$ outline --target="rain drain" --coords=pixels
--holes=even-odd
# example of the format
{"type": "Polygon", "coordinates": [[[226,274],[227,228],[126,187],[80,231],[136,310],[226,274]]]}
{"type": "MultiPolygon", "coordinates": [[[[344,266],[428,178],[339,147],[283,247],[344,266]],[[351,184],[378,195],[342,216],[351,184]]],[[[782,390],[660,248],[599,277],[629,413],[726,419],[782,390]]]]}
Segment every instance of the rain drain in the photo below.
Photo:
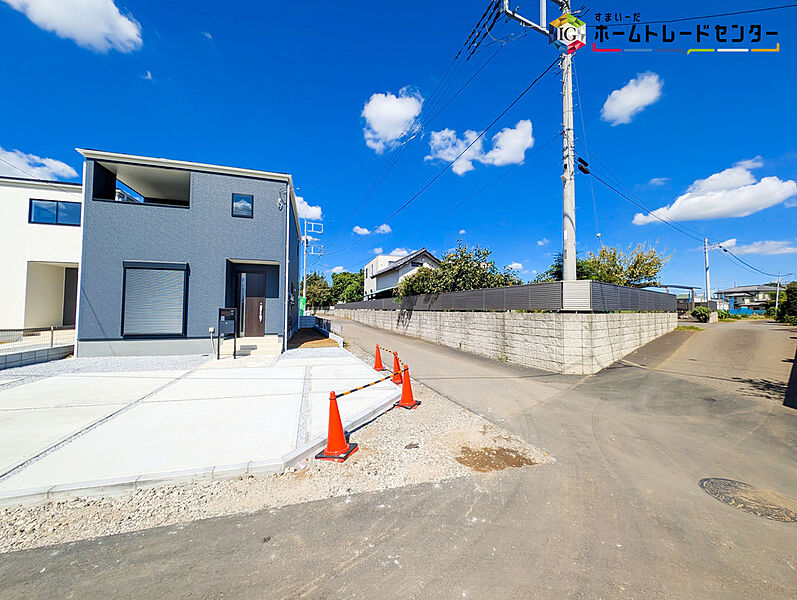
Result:
{"type": "Polygon", "coordinates": [[[704,478],[699,481],[700,487],[710,495],[722,502],[750,513],[772,520],[784,522],[797,522],[797,503],[790,499],[774,491],[757,488],[748,484],[738,481],[720,478],[704,478]]]}

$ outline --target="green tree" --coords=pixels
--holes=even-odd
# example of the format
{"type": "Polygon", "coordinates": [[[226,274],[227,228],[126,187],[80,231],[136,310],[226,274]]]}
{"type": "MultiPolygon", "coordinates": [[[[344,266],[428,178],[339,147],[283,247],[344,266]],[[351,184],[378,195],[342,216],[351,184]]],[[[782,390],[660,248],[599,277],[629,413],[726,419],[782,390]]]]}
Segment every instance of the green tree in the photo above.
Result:
{"type": "Polygon", "coordinates": [[[785,301],[780,302],[777,316],[777,320],[781,322],[789,322],[788,316],[797,318],[797,281],[793,281],[785,287],[785,301]]]}
{"type": "Polygon", "coordinates": [[[364,296],[364,274],[362,270],[357,273],[348,272],[334,273],[332,276],[332,285],[331,292],[333,303],[344,303],[362,301],[364,296]]]}
{"type": "MultiPolygon", "coordinates": [[[[550,267],[545,271],[537,275],[533,282],[561,281],[563,278],[563,257],[561,251],[554,254],[554,260],[550,267]]],[[[577,279],[592,279],[597,280],[598,275],[593,268],[593,264],[582,258],[576,258],[576,267],[577,279]]]]}
{"type": "MultiPolygon", "coordinates": [[[[629,247],[626,251],[613,247],[602,247],[598,253],[589,252],[586,257],[576,259],[576,271],[577,279],[586,279],[627,286],[644,287],[657,283],[659,275],[670,259],[671,255],[660,252],[651,246],[638,243],[635,247],[629,247]]],[[[558,252],[552,265],[535,279],[536,282],[561,280],[563,271],[562,264],[562,255],[558,252]]]]}
{"type": "Polygon", "coordinates": [[[440,292],[439,283],[436,273],[436,269],[422,266],[412,275],[401,280],[398,287],[398,296],[409,296],[434,293],[440,292]]]}
{"type": "Polygon", "coordinates": [[[306,303],[308,307],[329,306],[332,302],[332,294],[328,283],[325,277],[317,271],[307,275],[306,284],[306,303]]]}
{"type": "Polygon", "coordinates": [[[502,271],[495,264],[494,260],[490,259],[491,251],[478,245],[468,247],[460,238],[457,243],[457,247],[443,256],[440,266],[436,269],[421,267],[412,275],[403,279],[398,286],[397,295],[403,297],[417,294],[446,292],[518,285],[522,282],[511,269],[506,268],[502,271]]]}

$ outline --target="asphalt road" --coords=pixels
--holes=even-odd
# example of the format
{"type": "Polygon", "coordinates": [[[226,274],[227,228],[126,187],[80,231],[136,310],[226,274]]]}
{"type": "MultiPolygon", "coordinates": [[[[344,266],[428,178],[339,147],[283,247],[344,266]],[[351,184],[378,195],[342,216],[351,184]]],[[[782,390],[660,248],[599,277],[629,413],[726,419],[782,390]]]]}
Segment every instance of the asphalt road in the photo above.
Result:
{"type": "Polygon", "coordinates": [[[760,322],[718,324],[700,332],[675,332],[651,343],[616,365],[591,378],[556,376],[490,361],[349,322],[344,325],[345,338],[367,349],[378,342],[399,351],[415,378],[556,456],[555,465],[516,469],[429,485],[309,503],[249,515],[223,518],[0,556],[0,595],[4,598],[459,598],[793,598],[797,593],[797,524],[769,520],[719,502],[701,489],[697,482],[709,476],[738,480],[797,499],[797,410],[782,406],[794,365],[797,329],[760,322]]]}

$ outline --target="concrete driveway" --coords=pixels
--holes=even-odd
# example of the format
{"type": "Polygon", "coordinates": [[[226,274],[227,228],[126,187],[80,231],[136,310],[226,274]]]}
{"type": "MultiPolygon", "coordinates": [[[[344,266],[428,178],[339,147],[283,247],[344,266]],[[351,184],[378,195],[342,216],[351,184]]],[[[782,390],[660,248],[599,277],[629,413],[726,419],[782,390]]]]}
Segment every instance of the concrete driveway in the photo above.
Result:
{"type": "MultiPolygon", "coordinates": [[[[211,360],[196,369],[184,370],[70,373],[42,379],[0,391],[0,502],[37,501],[74,494],[88,495],[171,481],[226,477],[257,473],[281,472],[286,465],[318,450],[326,438],[330,391],[343,391],[376,379],[374,370],[341,348],[295,349],[280,356],[218,362],[211,360]]],[[[388,381],[349,396],[339,405],[344,427],[354,427],[388,408],[399,397],[398,387],[388,381]]]]}
{"type": "MultiPolygon", "coordinates": [[[[709,476],[751,483],[768,498],[797,499],[797,414],[769,389],[730,382],[737,374],[737,344],[745,343],[753,364],[794,360],[797,329],[760,322],[721,324],[701,332],[674,332],[640,349],[625,362],[592,377],[562,377],[514,367],[346,322],[344,336],[369,350],[377,341],[399,351],[415,378],[554,455],[558,462],[547,469],[514,469],[483,476],[287,507],[280,510],[195,522],[181,529],[165,528],[0,556],[0,575],[8,598],[59,596],[293,598],[740,598],[793,598],[797,589],[797,523],[771,520],[721,502],[704,492],[698,483],[709,476]],[[695,364],[688,375],[667,372],[675,364],[695,364]],[[713,378],[725,380],[722,387],[705,383],[713,378]]],[[[765,379],[786,389],[791,362],[784,369],[748,379],[765,379]]]]}

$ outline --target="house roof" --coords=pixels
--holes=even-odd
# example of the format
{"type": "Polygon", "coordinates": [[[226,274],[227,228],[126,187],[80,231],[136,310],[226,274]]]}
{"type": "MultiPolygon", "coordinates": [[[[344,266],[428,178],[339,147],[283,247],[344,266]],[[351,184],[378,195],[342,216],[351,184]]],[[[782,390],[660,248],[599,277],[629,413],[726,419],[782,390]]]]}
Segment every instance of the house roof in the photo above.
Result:
{"type": "Polygon", "coordinates": [[[47,187],[64,191],[72,192],[77,191],[82,187],[82,183],[61,181],[30,178],[4,176],[0,176],[0,184],[5,185],[23,187],[30,187],[43,188],[47,187]]]}
{"type": "Polygon", "coordinates": [[[777,291],[776,286],[762,285],[754,285],[752,286],[741,286],[718,291],[717,293],[727,294],[738,293],[747,293],[777,291]]]}
{"type": "Polygon", "coordinates": [[[265,171],[243,168],[154,157],[149,157],[90,149],[75,148],[84,158],[101,162],[118,163],[142,167],[211,173],[284,182],[288,186],[290,201],[293,208],[297,230],[301,233],[297,204],[291,174],[265,171]]]}
{"type": "Polygon", "coordinates": [[[424,247],[398,260],[374,274],[374,277],[399,268],[407,263],[424,254],[438,265],[440,264],[440,260],[438,259],[424,247]]]}

